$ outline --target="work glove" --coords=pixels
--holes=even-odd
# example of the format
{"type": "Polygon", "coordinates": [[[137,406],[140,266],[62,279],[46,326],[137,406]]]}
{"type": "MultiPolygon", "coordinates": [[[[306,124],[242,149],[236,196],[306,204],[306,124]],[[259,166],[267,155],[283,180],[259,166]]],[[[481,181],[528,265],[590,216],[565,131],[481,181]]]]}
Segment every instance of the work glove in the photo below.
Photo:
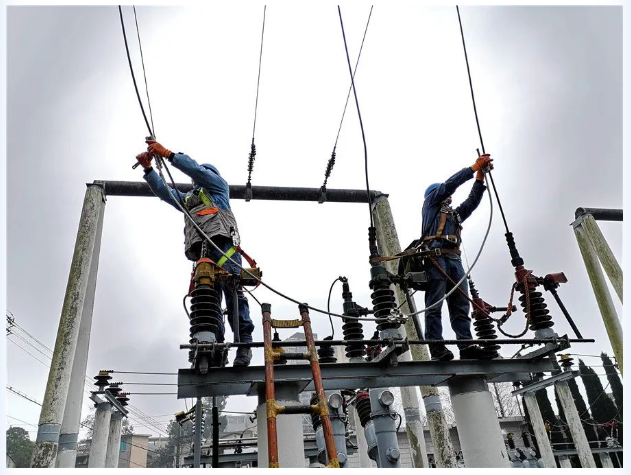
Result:
{"type": "Polygon", "coordinates": [[[151,162],[153,158],[152,154],[148,152],[142,152],[136,156],[137,161],[142,165],[144,169],[148,169],[151,168],[151,162]]]}
{"type": "Polygon", "coordinates": [[[148,146],[148,151],[149,153],[158,155],[162,157],[167,158],[171,155],[172,152],[154,140],[147,139],[146,142],[148,146]]]}
{"type": "MultiPolygon", "coordinates": [[[[476,180],[483,181],[484,181],[484,171],[481,169],[477,171],[476,176],[476,180]]],[[[489,163],[488,168],[488,170],[492,170],[494,168],[493,163],[489,163]]]]}
{"type": "Polygon", "coordinates": [[[490,158],[490,154],[485,154],[481,156],[480,155],[476,161],[471,167],[472,170],[477,172],[478,171],[492,164],[493,159],[490,158]]]}

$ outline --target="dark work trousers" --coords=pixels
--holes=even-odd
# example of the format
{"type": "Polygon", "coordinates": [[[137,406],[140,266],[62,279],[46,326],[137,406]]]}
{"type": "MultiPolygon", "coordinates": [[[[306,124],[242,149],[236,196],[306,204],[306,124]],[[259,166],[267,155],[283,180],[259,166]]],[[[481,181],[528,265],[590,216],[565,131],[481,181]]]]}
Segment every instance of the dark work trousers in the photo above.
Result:
{"type": "MultiPolygon", "coordinates": [[[[254,325],[250,317],[248,299],[245,297],[243,288],[239,287],[237,291],[239,319],[239,336],[241,342],[252,342],[252,333],[254,329],[254,325]]],[[[220,309],[222,305],[223,296],[225,295],[228,318],[229,324],[234,334],[233,322],[234,294],[234,286],[229,282],[217,283],[220,309]]],[[[223,252],[227,252],[232,246],[231,239],[218,236],[211,239],[223,252]]],[[[216,262],[224,255],[216,250],[211,244],[207,244],[206,257],[216,262]]],[[[224,269],[232,274],[240,275],[240,268],[228,260],[223,266],[224,269]]],[[[219,321],[219,329],[216,337],[218,342],[224,342],[225,324],[222,317],[219,321]]],[[[230,257],[241,266],[241,254],[235,253],[230,257]]]]}
{"type": "MultiPolygon", "coordinates": [[[[456,335],[457,339],[472,339],[471,328],[470,303],[457,289],[446,299],[449,312],[451,326],[456,335]]],[[[445,277],[431,262],[428,267],[428,287],[425,293],[425,302],[426,308],[444,297],[447,292],[454,288],[454,284],[445,277]]],[[[425,313],[425,338],[429,340],[442,340],[442,311],[443,301],[425,313]]],[[[459,256],[441,256],[434,259],[450,278],[456,283],[466,275],[459,256]]],[[[468,296],[468,282],[466,278],[459,286],[468,296]]],[[[457,345],[462,349],[470,344],[457,345]]]]}

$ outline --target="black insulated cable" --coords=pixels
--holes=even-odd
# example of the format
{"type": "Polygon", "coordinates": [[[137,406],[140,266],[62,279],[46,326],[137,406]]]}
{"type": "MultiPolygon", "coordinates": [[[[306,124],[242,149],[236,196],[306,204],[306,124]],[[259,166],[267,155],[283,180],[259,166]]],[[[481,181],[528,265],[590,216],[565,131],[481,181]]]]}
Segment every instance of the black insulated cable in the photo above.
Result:
{"type": "MultiPolygon", "coordinates": [[[[474,112],[478,133],[483,154],[486,153],[482,136],[478,113],[474,93],[474,89],[472,83],[472,77],[470,69],[462,23],[458,5],[456,5],[457,12],[463,47],[471,95],[474,112]]],[[[491,172],[489,171],[488,173],[500,211],[505,227],[507,233],[510,233],[503,209],[491,172]]]]}
{"type": "MultiPolygon", "coordinates": [[[[321,189],[325,189],[329,178],[335,163],[336,153],[336,149],[344,120],[348,104],[353,87],[352,81],[347,94],[347,96],[345,104],[338,129],[332,153],[327,165],[325,172],[325,179],[321,189]]],[[[372,6],[368,17],[359,52],[353,73],[353,78],[355,77],[363,49],[364,44],[372,13],[373,8],[372,6]]]]}
{"type": "Polygon", "coordinates": [[[251,176],[253,169],[256,154],[255,137],[255,133],[257,118],[258,104],[260,83],[262,59],[264,39],[264,34],[266,18],[266,5],[264,5],[264,10],[262,26],[260,49],[258,71],[254,116],[251,146],[248,161],[248,172],[247,189],[248,198],[251,198],[251,176]]]}
{"type": "MultiPolygon", "coordinates": [[[[345,33],[341,11],[341,10],[338,4],[338,13],[340,20],[341,27],[349,72],[351,79],[351,84],[355,100],[362,136],[364,151],[365,173],[366,187],[368,198],[370,222],[371,229],[374,226],[372,211],[372,200],[370,195],[370,191],[368,169],[368,160],[367,147],[364,128],[354,80],[354,76],[350,60],[345,33]]],[[[371,13],[372,11],[372,5],[371,7],[371,13]]]]}
{"type": "Polygon", "coordinates": [[[138,23],[137,17],[136,10],[135,6],[133,6],[134,17],[138,40],[142,67],[145,85],[147,99],[148,103],[149,115],[151,123],[152,136],[155,137],[155,130],[149,94],[148,89],[147,77],[146,73],[143,53],[138,23]]]}

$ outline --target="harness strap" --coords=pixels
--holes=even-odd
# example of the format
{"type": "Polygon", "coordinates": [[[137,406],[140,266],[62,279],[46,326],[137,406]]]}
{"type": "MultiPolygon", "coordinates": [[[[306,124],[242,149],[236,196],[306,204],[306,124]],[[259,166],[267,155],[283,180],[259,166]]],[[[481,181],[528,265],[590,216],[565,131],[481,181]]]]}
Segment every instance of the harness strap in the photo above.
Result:
{"type": "Polygon", "coordinates": [[[439,223],[435,238],[441,238],[446,223],[448,211],[444,208],[441,209],[441,214],[439,223]]]}
{"type": "Polygon", "coordinates": [[[227,262],[228,258],[230,258],[237,252],[241,254],[245,258],[249,265],[253,268],[257,267],[256,265],[256,261],[249,256],[240,246],[232,246],[217,262],[217,266],[222,267],[227,262]]]}

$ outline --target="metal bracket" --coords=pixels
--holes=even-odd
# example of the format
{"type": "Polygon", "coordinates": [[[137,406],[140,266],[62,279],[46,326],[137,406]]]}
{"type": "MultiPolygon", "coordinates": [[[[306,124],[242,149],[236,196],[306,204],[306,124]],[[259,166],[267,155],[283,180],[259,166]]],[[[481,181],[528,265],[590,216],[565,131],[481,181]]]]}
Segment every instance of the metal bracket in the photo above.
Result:
{"type": "Polygon", "coordinates": [[[95,391],[91,393],[90,399],[97,404],[101,404],[105,402],[111,403],[123,416],[127,417],[129,411],[124,408],[121,404],[109,391],[105,390],[106,391],[95,391]],[[107,401],[104,401],[97,397],[97,395],[103,395],[107,401]]]}
{"type": "Polygon", "coordinates": [[[519,389],[513,391],[512,394],[514,396],[531,392],[534,392],[546,388],[555,384],[556,383],[573,379],[580,375],[579,371],[567,371],[561,373],[542,380],[536,381],[530,384],[519,389]]]}

